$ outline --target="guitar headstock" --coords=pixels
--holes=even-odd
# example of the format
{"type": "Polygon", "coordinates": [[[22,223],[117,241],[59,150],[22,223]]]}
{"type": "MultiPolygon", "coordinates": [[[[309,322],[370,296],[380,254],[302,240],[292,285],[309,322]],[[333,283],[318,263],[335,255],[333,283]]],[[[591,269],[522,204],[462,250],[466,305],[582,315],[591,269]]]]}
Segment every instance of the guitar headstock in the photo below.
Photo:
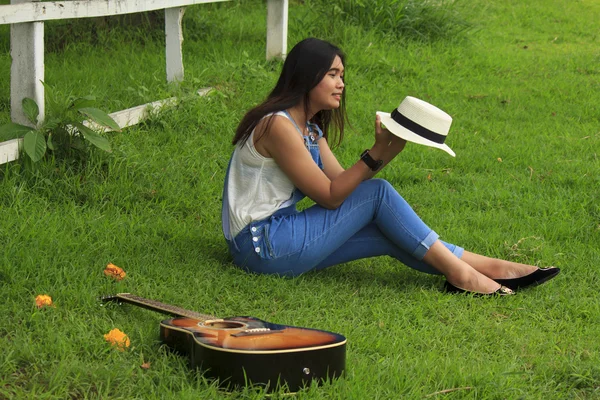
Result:
{"type": "Polygon", "coordinates": [[[129,293],[119,293],[117,294],[101,296],[100,299],[102,303],[113,302],[118,302],[120,303],[125,301],[124,297],[122,296],[127,295],[129,295],[129,293]]]}

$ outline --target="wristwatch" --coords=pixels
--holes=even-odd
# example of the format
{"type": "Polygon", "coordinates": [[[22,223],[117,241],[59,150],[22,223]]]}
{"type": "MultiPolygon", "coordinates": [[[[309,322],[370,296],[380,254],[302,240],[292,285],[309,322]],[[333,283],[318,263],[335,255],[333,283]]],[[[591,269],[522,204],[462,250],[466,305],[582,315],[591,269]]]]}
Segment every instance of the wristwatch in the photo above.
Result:
{"type": "Polygon", "coordinates": [[[360,161],[361,159],[372,171],[376,171],[380,169],[381,168],[383,164],[383,160],[374,160],[369,153],[369,149],[365,149],[367,150],[364,150],[360,157],[360,161]]]}

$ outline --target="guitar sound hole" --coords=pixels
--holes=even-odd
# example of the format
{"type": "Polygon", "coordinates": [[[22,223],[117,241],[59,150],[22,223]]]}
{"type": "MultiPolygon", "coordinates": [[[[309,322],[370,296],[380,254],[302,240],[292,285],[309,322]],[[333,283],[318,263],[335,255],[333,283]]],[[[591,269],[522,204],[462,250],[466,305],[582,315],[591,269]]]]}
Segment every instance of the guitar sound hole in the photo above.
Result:
{"type": "Polygon", "coordinates": [[[205,327],[219,329],[239,329],[244,328],[245,324],[239,322],[233,321],[206,321],[204,324],[205,327]]]}

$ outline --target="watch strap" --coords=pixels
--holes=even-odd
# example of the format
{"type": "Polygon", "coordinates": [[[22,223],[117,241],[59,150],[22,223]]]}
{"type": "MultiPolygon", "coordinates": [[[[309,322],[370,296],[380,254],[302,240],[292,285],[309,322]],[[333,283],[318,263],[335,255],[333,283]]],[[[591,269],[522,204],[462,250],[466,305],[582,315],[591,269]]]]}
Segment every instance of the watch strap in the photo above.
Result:
{"type": "Polygon", "coordinates": [[[360,161],[361,159],[372,171],[376,171],[380,169],[383,164],[383,160],[377,160],[373,159],[369,153],[369,149],[365,149],[367,150],[364,150],[360,157],[360,161]]]}

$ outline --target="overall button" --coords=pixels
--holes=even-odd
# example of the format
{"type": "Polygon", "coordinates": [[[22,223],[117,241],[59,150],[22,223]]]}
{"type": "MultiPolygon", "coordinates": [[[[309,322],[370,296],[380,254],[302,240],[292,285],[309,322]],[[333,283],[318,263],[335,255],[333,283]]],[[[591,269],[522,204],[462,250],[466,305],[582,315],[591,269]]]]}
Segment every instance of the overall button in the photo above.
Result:
{"type": "Polygon", "coordinates": [[[256,232],[257,230],[257,228],[256,227],[252,227],[251,230],[252,232],[256,232]]]}
{"type": "Polygon", "coordinates": [[[259,247],[255,247],[255,252],[258,253],[260,252],[260,248],[259,247]]]}
{"type": "Polygon", "coordinates": [[[258,242],[259,238],[260,237],[254,237],[251,239],[255,242],[258,242]]]}

